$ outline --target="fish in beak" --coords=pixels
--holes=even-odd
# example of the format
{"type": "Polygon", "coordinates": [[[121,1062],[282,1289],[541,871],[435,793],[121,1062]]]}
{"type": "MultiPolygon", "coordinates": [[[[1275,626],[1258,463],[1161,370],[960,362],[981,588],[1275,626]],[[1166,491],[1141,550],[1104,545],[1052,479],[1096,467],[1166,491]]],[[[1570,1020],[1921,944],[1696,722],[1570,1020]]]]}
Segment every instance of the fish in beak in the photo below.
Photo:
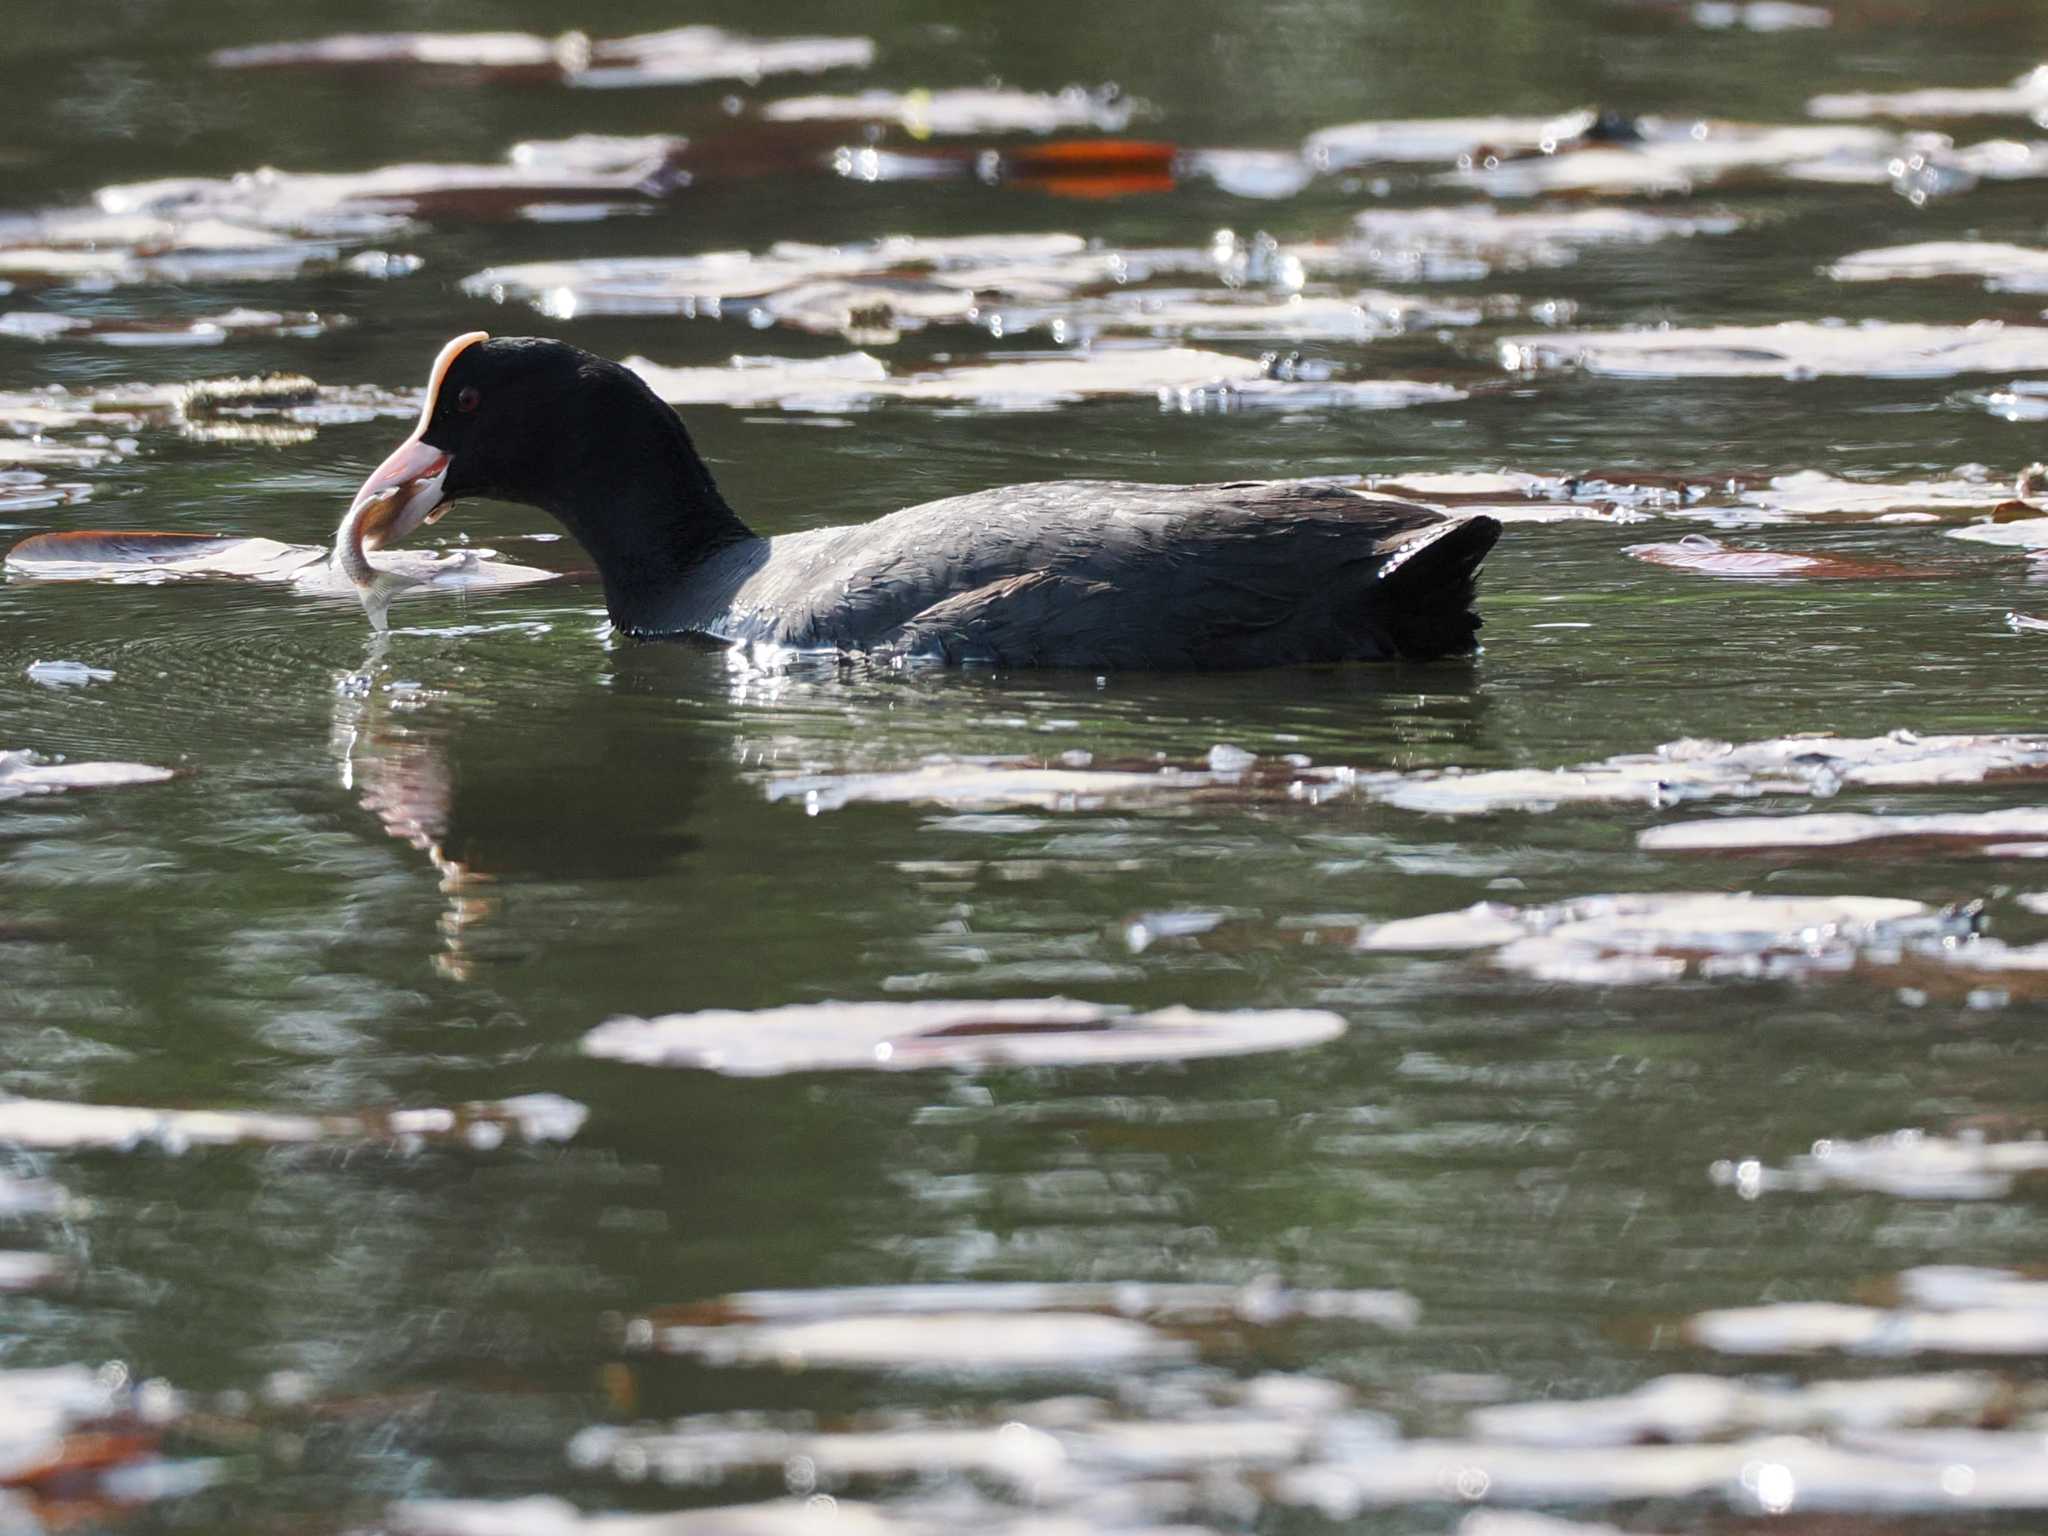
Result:
{"type": "Polygon", "coordinates": [[[400,543],[424,524],[434,522],[445,508],[442,491],[451,456],[423,440],[436,411],[442,386],[452,362],[471,345],[488,340],[488,333],[477,331],[458,336],[443,346],[432,367],[417,429],[372,472],[359,489],[333,540],[335,562],[361,587],[377,575],[364,557],[364,551],[400,543]]]}

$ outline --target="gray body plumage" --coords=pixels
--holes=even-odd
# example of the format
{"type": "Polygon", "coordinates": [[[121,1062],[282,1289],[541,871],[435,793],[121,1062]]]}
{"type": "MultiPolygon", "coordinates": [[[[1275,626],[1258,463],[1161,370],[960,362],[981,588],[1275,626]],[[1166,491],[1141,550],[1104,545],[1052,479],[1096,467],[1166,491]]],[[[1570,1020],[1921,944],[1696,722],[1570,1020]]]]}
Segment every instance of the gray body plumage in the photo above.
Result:
{"type": "Polygon", "coordinates": [[[1426,506],[1374,497],[1331,482],[1285,481],[1173,486],[1101,481],[1062,481],[1013,486],[921,504],[869,523],[735,542],[708,555],[658,604],[625,625],[640,634],[692,632],[732,642],[999,665],[1169,669],[1239,667],[1353,659],[1426,658],[1470,649],[1479,620],[1470,612],[1473,574],[1500,530],[1489,517],[1453,518],[1426,506]]]}

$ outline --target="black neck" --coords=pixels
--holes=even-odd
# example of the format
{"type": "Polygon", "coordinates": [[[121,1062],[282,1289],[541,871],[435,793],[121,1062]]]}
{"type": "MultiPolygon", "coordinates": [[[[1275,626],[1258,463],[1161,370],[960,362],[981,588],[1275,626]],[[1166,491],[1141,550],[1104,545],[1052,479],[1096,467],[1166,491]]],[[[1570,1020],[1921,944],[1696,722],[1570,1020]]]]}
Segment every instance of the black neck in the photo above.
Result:
{"type": "Polygon", "coordinates": [[[561,478],[542,506],[560,520],[596,561],[613,623],[628,631],[656,630],[692,572],[718,551],[756,537],[723,498],[676,412],[640,386],[638,399],[616,399],[600,431],[586,432],[575,471],[561,478]]]}

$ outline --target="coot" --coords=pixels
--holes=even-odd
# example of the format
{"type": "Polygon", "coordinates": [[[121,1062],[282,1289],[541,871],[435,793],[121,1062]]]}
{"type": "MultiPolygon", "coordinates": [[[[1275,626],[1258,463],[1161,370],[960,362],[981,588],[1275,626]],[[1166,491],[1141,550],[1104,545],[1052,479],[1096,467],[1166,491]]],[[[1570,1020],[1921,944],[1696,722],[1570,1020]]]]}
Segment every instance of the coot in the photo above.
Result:
{"type": "Polygon", "coordinates": [[[725,502],[676,413],[630,370],[559,341],[473,333],[453,339],[435,360],[418,429],[366,480],[336,538],[337,550],[395,544],[459,497],[478,496],[536,505],[556,517],[596,560],[613,625],[631,636],[701,635],[735,643],[1022,667],[1217,669],[1345,660],[1428,659],[1471,650],[1480,621],[1472,611],[1476,570],[1501,530],[1491,517],[1457,517],[1314,480],[1177,485],[1077,480],[1006,486],[911,507],[872,522],[767,538],[753,533],[725,502]]]}

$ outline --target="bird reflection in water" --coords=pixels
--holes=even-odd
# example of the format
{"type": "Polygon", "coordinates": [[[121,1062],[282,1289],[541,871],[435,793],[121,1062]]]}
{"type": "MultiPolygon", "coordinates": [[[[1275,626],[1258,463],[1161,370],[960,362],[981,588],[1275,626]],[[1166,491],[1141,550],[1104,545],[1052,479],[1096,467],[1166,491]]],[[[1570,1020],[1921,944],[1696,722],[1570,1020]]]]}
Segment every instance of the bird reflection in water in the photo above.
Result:
{"type": "MultiPolygon", "coordinates": [[[[394,636],[375,636],[360,667],[336,679],[330,740],[341,785],[388,835],[427,856],[444,899],[434,968],[452,981],[475,979],[478,931],[503,916],[519,887],[556,882],[644,878],[658,873],[697,846],[681,829],[703,786],[673,715],[627,705],[610,689],[581,686],[539,695],[522,683],[516,709],[503,705],[512,685],[475,681],[484,668],[471,668],[458,687],[428,686],[403,675],[410,666],[438,671],[427,657],[409,657],[404,667],[392,656],[394,636]]],[[[518,946],[516,931],[503,937],[508,952],[518,946]]]]}
{"type": "Polygon", "coordinates": [[[497,904],[477,890],[492,878],[447,852],[446,842],[453,811],[455,784],[445,728],[417,718],[432,695],[415,685],[385,679],[388,638],[380,633],[373,642],[362,669],[338,677],[330,738],[343,790],[354,793],[362,807],[376,817],[389,835],[426,855],[436,871],[446,905],[438,920],[442,946],[432,959],[435,970],[452,981],[469,981],[473,970],[467,942],[469,928],[487,920],[497,904]]]}

